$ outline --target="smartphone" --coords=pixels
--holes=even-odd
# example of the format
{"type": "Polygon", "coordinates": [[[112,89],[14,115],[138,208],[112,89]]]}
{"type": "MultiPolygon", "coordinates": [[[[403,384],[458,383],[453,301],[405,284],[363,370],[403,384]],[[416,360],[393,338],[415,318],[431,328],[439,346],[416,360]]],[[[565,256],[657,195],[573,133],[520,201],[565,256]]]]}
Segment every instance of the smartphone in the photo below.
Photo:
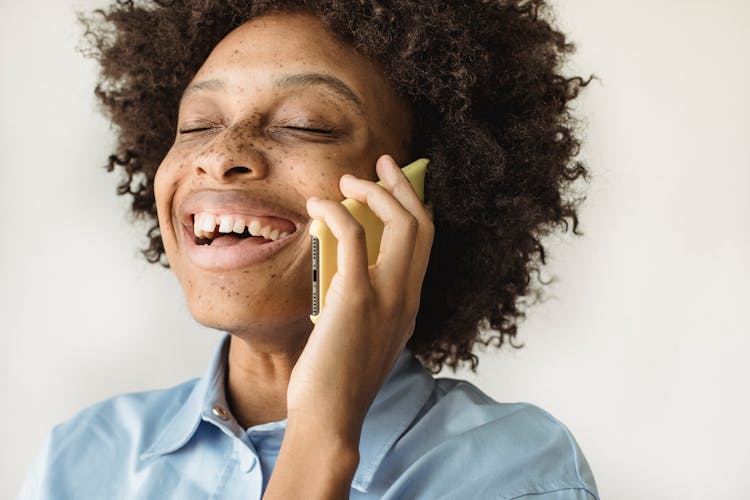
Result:
{"type": "MultiPolygon", "coordinates": [[[[315,219],[309,229],[312,240],[312,313],[310,318],[315,325],[324,306],[326,293],[337,268],[337,240],[325,223],[315,219]]],[[[355,200],[347,198],[341,202],[364,228],[368,258],[368,266],[376,263],[379,252],[384,225],[381,221],[368,206],[355,200]]],[[[424,203],[424,181],[428,159],[421,158],[402,168],[402,170],[411,183],[420,200],[424,203]]],[[[379,180],[378,184],[383,185],[379,180]]]]}

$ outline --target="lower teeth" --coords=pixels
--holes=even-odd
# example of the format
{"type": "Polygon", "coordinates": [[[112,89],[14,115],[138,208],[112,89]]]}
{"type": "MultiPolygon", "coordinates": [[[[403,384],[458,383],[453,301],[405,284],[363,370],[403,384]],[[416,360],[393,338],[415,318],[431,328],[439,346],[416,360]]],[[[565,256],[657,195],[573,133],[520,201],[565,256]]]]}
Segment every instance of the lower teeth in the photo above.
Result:
{"type": "MultiPolygon", "coordinates": [[[[199,238],[195,241],[197,245],[206,245],[210,246],[212,243],[218,239],[218,237],[213,239],[205,238],[199,238]]],[[[254,238],[261,239],[267,243],[273,242],[274,240],[267,239],[260,236],[248,236],[244,237],[234,236],[236,238],[241,239],[245,239],[254,238]]]]}

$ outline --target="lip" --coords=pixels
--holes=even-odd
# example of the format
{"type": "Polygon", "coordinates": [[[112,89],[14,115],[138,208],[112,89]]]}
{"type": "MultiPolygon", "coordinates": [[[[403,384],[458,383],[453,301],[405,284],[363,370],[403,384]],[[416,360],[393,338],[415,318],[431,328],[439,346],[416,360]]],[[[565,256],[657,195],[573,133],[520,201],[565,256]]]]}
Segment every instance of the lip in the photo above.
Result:
{"type": "Polygon", "coordinates": [[[232,246],[216,247],[208,245],[197,245],[194,240],[192,229],[182,223],[183,236],[182,240],[189,260],[196,266],[204,269],[221,271],[250,266],[265,261],[288,245],[293,241],[298,239],[300,234],[305,234],[305,231],[298,230],[283,239],[266,243],[257,243],[251,238],[245,239],[232,246]]]}
{"type": "Polygon", "coordinates": [[[240,190],[203,190],[190,193],[182,203],[178,211],[178,216],[183,225],[192,227],[194,214],[200,212],[209,212],[216,215],[231,214],[261,217],[273,217],[286,219],[294,223],[297,231],[309,218],[290,210],[278,203],[240,190]]]}
{"type": "Polygon", "coordinates": [[[274,202],[257,197],[244,191],[234,190],[206,190],[190,194],[179,207],[178,218],[182,227],[182,245],[189,260],[196,266],[207,270],[220,271],[250,266],[267,260],[307,232],[301,229],[308,221],[298,214],[274,202]],[[294,224],[296,229],[293,233],[282,239],[265,243],[259,243],[253,238],[244,239],[233,245],[217,247],[209,245],[200,245],[196,243],[193,230],[193,213],[208,212],[216,215],[229,214],[263,217],[273,217],[286,219],[294,224]]]}

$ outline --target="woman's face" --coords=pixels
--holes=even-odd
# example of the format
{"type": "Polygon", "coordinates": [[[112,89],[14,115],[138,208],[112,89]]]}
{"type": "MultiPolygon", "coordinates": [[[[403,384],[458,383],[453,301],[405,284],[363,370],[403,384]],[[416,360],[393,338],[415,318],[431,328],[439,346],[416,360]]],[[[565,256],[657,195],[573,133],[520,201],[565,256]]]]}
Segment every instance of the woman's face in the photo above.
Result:
{"type": "Polygon", "coordinates": [[[390,153],[402,166],[412,159],[406,157],[411,127],[407,104],[400,100],[377,66],[331,36],[316,17],[301,12],[266,15],[247,22],[226,36],[213,50],[184,93],[179,110],[176,140],[156,172],[155,191],[159,222],[167,257],[185,292],[191,313],[202,324],[230,332],[310,330],[311,249],[306,201],[310,196],[343,200],[337,184],[344,173],[375,180],[375,162],[380,155],[390,153]],[[245,229],[269,238],[240,236],[245,229]]]}

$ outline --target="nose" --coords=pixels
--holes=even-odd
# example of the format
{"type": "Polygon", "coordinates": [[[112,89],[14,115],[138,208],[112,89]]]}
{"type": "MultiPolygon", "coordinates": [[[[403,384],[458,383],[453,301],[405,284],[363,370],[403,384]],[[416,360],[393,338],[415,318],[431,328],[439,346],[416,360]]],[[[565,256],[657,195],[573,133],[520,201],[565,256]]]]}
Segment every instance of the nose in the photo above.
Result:
{"type": "Polygon", "coordinates": [[[253,142],[252,137],[245,131],[230,127],[219,133],[195,159],[195,171],[198,176],[210,176],[217,181],[223,183],[241,180],[252,180],[266,178],[268,171],[268,166],[264,155],[253,142]]]}

